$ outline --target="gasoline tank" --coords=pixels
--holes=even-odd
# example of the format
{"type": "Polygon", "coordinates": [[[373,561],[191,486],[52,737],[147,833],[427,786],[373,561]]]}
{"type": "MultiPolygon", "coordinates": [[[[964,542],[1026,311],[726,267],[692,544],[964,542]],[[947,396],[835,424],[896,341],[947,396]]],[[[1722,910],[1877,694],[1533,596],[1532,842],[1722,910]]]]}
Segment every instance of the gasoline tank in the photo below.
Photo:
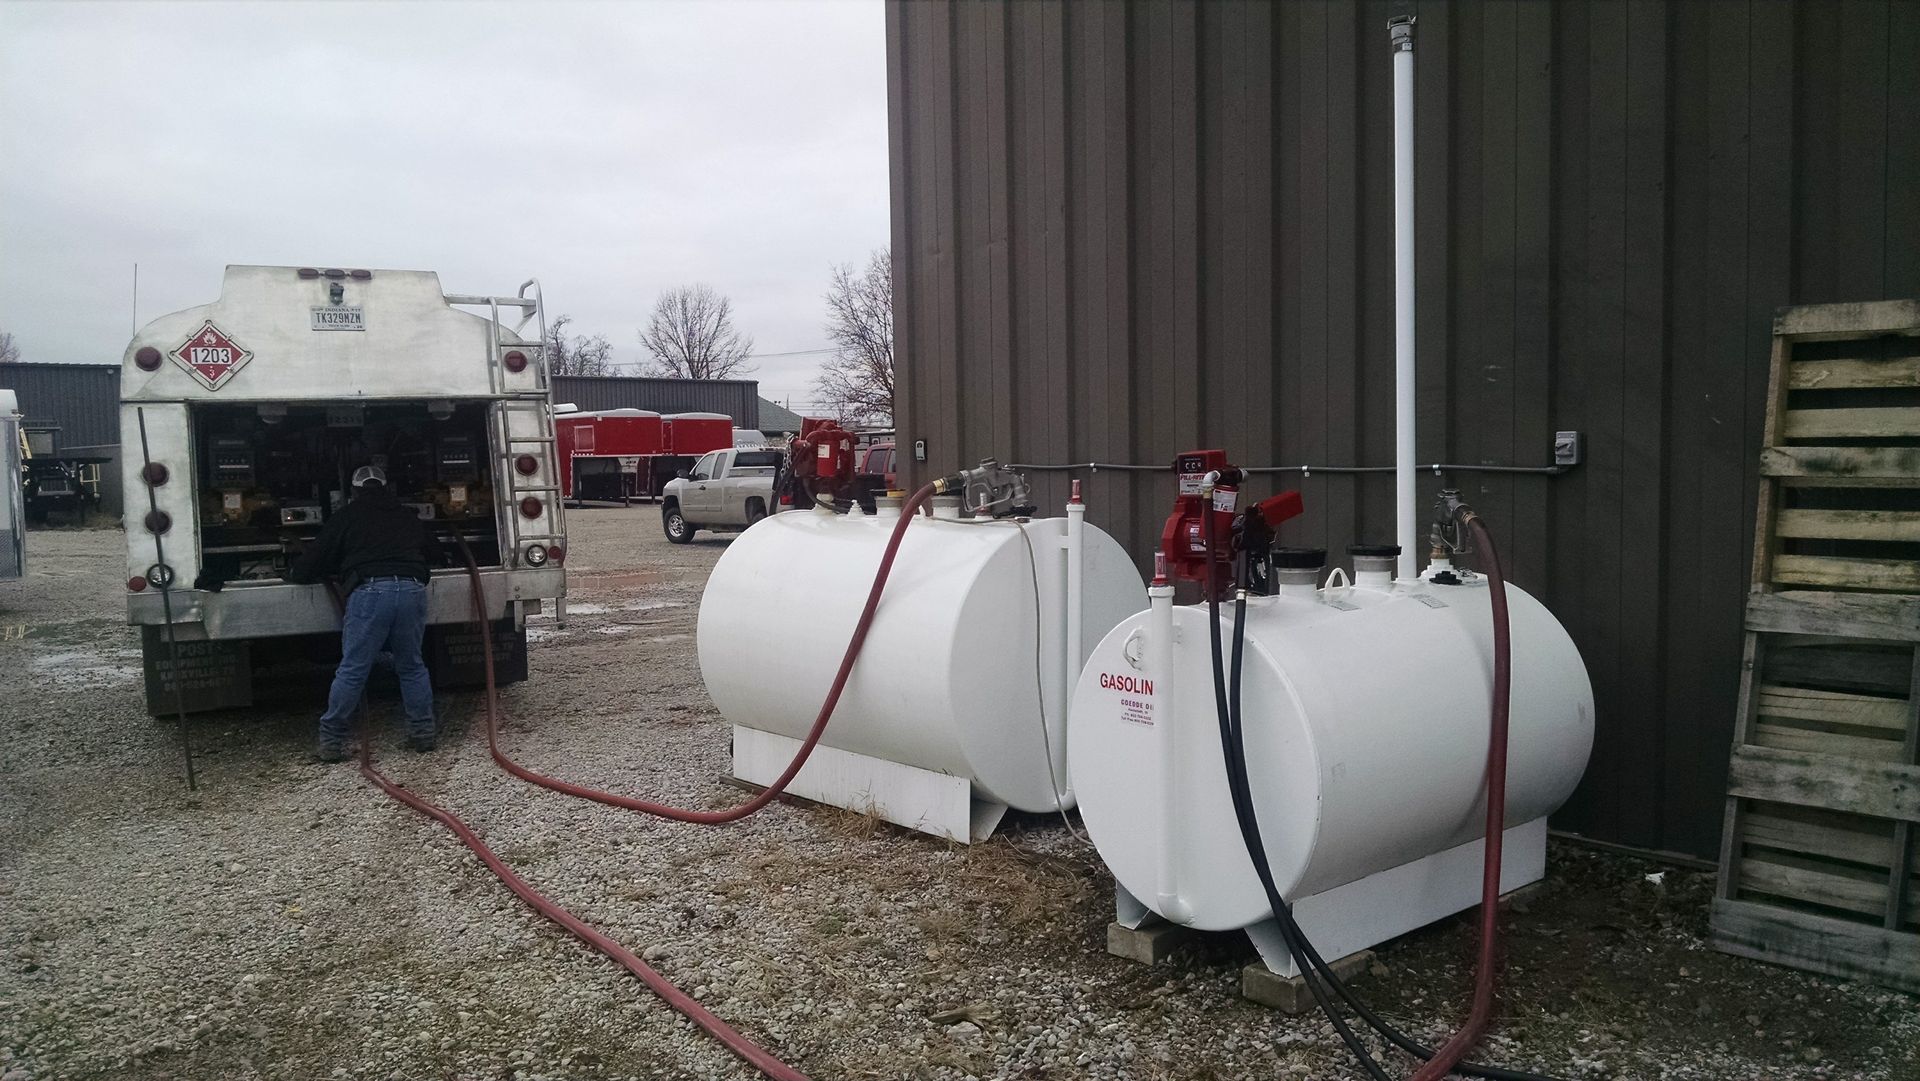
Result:
{"type": "MultiPolygon", "coordinates": [[[[1084,657],[1105,631],[1137,609],[1143,581],[1121,546],[1102,530],[1071,518],[959,519],[950,513],[910,522],[865,644],[820,747],[789,790],[801,796],[875,813],[904,825],[963,840],[990,832],[992,821],[963,822],[970,808],[1048,811],[1072,804],[1065,757],[1067,699],[1084,657]],[[1081,585],[1077,620],[1068,584],[1077,557],[1081,585]],[[1077,626],[1079,641],[1068,643],[1069,625],[1077,626]]],[[[697,622],[701,673],[716,707],[735,727],[735,774],[764,785],[811,728],[849,640],[899,512],[884,501],[879,516],[799,510],[767,517],[734,539],[708,579],[697,622]]]]}
{"type": "MultiPolygon", "coordinates": [[[[1466,574],[1459,585],[1422,580],[1394,585],[1382,575],[1366,587],[1282,589],[1279,596],[1249,598],[1245,626],[1242,708],[1246,761],[1263,841],[1277,886],[1285,898],[1344,897],[1342,911],[1321,913],[1329,937],[1350,939],[1320,944],[1332,958],[1465,907],[1477,899],[1493,658],[1489,587],[1484,578],[1466,574]],[[1445,875],[1424,869],[1378,900],[1403,910],[1376,922],[1360,883],[1447,851],[1453,853],[1445,875]]],[[[1158,642],[1153,609],[1119,621],[1091,654],[1074,693],[1068,742],[1070,771],[1088,832],[1124,892],[1161,916],[1207,930],[1237,929],[1266,921],[1271,913],[1236,824],[1221,750],[1206,608],[1170,605],[1171,642],[1158,642]]],[[[1512,681],[1506,825],[1529,828],[1509,845],[1509,881],[1539,878],[1544,855],[1544,817],[1563,803],[1580,779],[1592,745],[1593,709],[1590,681],[1570,636],[1538,601],[1510,584],[1512,681]]],[[[1231,649],[1232,606],[1221,605],[1223,651],[1231,649]]]]}

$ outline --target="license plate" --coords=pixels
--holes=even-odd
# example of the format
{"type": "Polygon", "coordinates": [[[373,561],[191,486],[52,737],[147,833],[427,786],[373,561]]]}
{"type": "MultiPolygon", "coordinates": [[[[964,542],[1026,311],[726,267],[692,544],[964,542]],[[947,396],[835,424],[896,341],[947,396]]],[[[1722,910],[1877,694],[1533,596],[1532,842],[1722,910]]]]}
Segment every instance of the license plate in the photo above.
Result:
{"type": "Polygon", "coordinates": [[[311,308],[311,329],[315,331],[365,331],[363,308],[356,306],[325,306],[311,308]]]}

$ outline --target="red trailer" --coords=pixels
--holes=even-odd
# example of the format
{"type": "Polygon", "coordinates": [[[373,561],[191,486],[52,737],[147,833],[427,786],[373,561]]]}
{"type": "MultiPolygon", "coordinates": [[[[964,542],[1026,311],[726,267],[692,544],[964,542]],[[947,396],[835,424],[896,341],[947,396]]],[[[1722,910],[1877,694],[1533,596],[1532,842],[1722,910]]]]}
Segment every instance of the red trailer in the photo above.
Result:
{"type": "Polygon", "coordinates": [[[664,415],[663,422],[665,449],[667,453],[694,458],[713,450],[728,449],[734,447],[733,420],[728,414],[690,412],[664,415]]]}
{"type": "Polygon", "coordinates": [[[662,414],[634,407],[590,412],[560,413],[555,418],[563,498],[573,502],[587,500],[624,502],[634,498],[655,499],[666,483],[708,451],[730,448],[733,444],[733,419],[726,414],[698,413],[662,414]]]}

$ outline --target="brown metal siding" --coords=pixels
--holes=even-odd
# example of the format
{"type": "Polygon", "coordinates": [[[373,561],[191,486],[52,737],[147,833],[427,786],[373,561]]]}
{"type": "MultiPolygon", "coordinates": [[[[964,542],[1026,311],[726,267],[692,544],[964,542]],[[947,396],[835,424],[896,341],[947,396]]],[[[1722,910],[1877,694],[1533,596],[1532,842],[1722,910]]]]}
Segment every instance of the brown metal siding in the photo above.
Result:
{"type": "MultiPolygon", "coordinates": [[[[1556,428],[1583,431],[1587,463],[1563,478],[1463,474],[1454,478],[1499,527],[1514,579],[1549,602],[1578,640],[1595,682],[1600,728],[1587,781],[1556,824],[1615,841],[1707,855],[1715,851],[1734,696],[1771,311],[1781,304],[1920,295],[1920,65],[1920,5],[1883,0],[1840,3],[1462,2],[1417,4],[1421,460],[1543,463],[1556,428]]],[[[1226,446],[1242,464],[1388,463],[1392,448],[1391,76],[1386,3],[1034,3],[890,3],[888,33],[900,439],[926,439],[932,469],[978,460],[1162,462],[1189,446],[1226,446]]],[[[1311,513],[1282,530],[1286,544],[1391,539],[1392,480],[1319,474],[1300,482],[1311,513]]],[[[1091,515],[1146,560],[1172,491],[1166,476],[1106,473],[1090,478],[1091,515]]],[[[1044,499],[1063,499],[1064,475],[1042,474],[1044,499]]]]}

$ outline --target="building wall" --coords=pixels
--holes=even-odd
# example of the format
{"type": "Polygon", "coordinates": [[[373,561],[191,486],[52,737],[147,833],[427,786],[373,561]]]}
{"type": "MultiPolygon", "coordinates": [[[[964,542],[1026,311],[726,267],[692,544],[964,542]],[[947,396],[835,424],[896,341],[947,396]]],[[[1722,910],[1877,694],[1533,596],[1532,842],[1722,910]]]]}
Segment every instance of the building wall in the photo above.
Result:
{"type": "MultiPolygon", "coordinates": [[[[1164,463],[1183,448],[1223,446],[1242,464],[1389,464],[1392,450],[1393,283],[1390,14],[1417,10],[1419,458],[1423,461],[1543,464],[1557,428],[1584,432],[1586,463],[1562,477],[1452,475],[1500,535],[1513,579],[1546,600],[1574,634],[1594,680],[1600,723],[1587,780],[1555,824],[1622,843],[1708,855],[1717,850],[1750,549],[1770,315],[1782,304],[1920,295],[1920,5],[1894,1],[1369,3],[889,3],[887,28],[900,441],[926,440],[929,470],[977,461],[1164,463]]],[[[1282,543],[1328,545],[1392,539],[1392,478],[1320,474],[1298,481],[1310,513],[1282,528],[1282,543]]],[[[1146,562],[1173,491],[1167,475],[1107,472],[1090,477],[1091,516],[1146,562]]],[[[1048,503],[1063,499],[1065,474],[1036,474],[1048,503]]]]}
{"type": "Polygon", "coordinates": [[[737,427],[758,430],[759,426],[758,382],[753,380],[697,380],[632,377],[606,377],[560,376],[554,378],[553,400],[557,403],[574,403],[584,412],[616,408],[640,408],[662,413],[695,412],[723,413],[732,416],[737,427]]]}
{"type": "Polygon", "coordinates": [[[17,390],[21,410],[29,425],[49,423],[58,425],[57,448],[119,443],[119,394],[120,364],[26,363],[0,364],[0,388],[17,390]]]}

